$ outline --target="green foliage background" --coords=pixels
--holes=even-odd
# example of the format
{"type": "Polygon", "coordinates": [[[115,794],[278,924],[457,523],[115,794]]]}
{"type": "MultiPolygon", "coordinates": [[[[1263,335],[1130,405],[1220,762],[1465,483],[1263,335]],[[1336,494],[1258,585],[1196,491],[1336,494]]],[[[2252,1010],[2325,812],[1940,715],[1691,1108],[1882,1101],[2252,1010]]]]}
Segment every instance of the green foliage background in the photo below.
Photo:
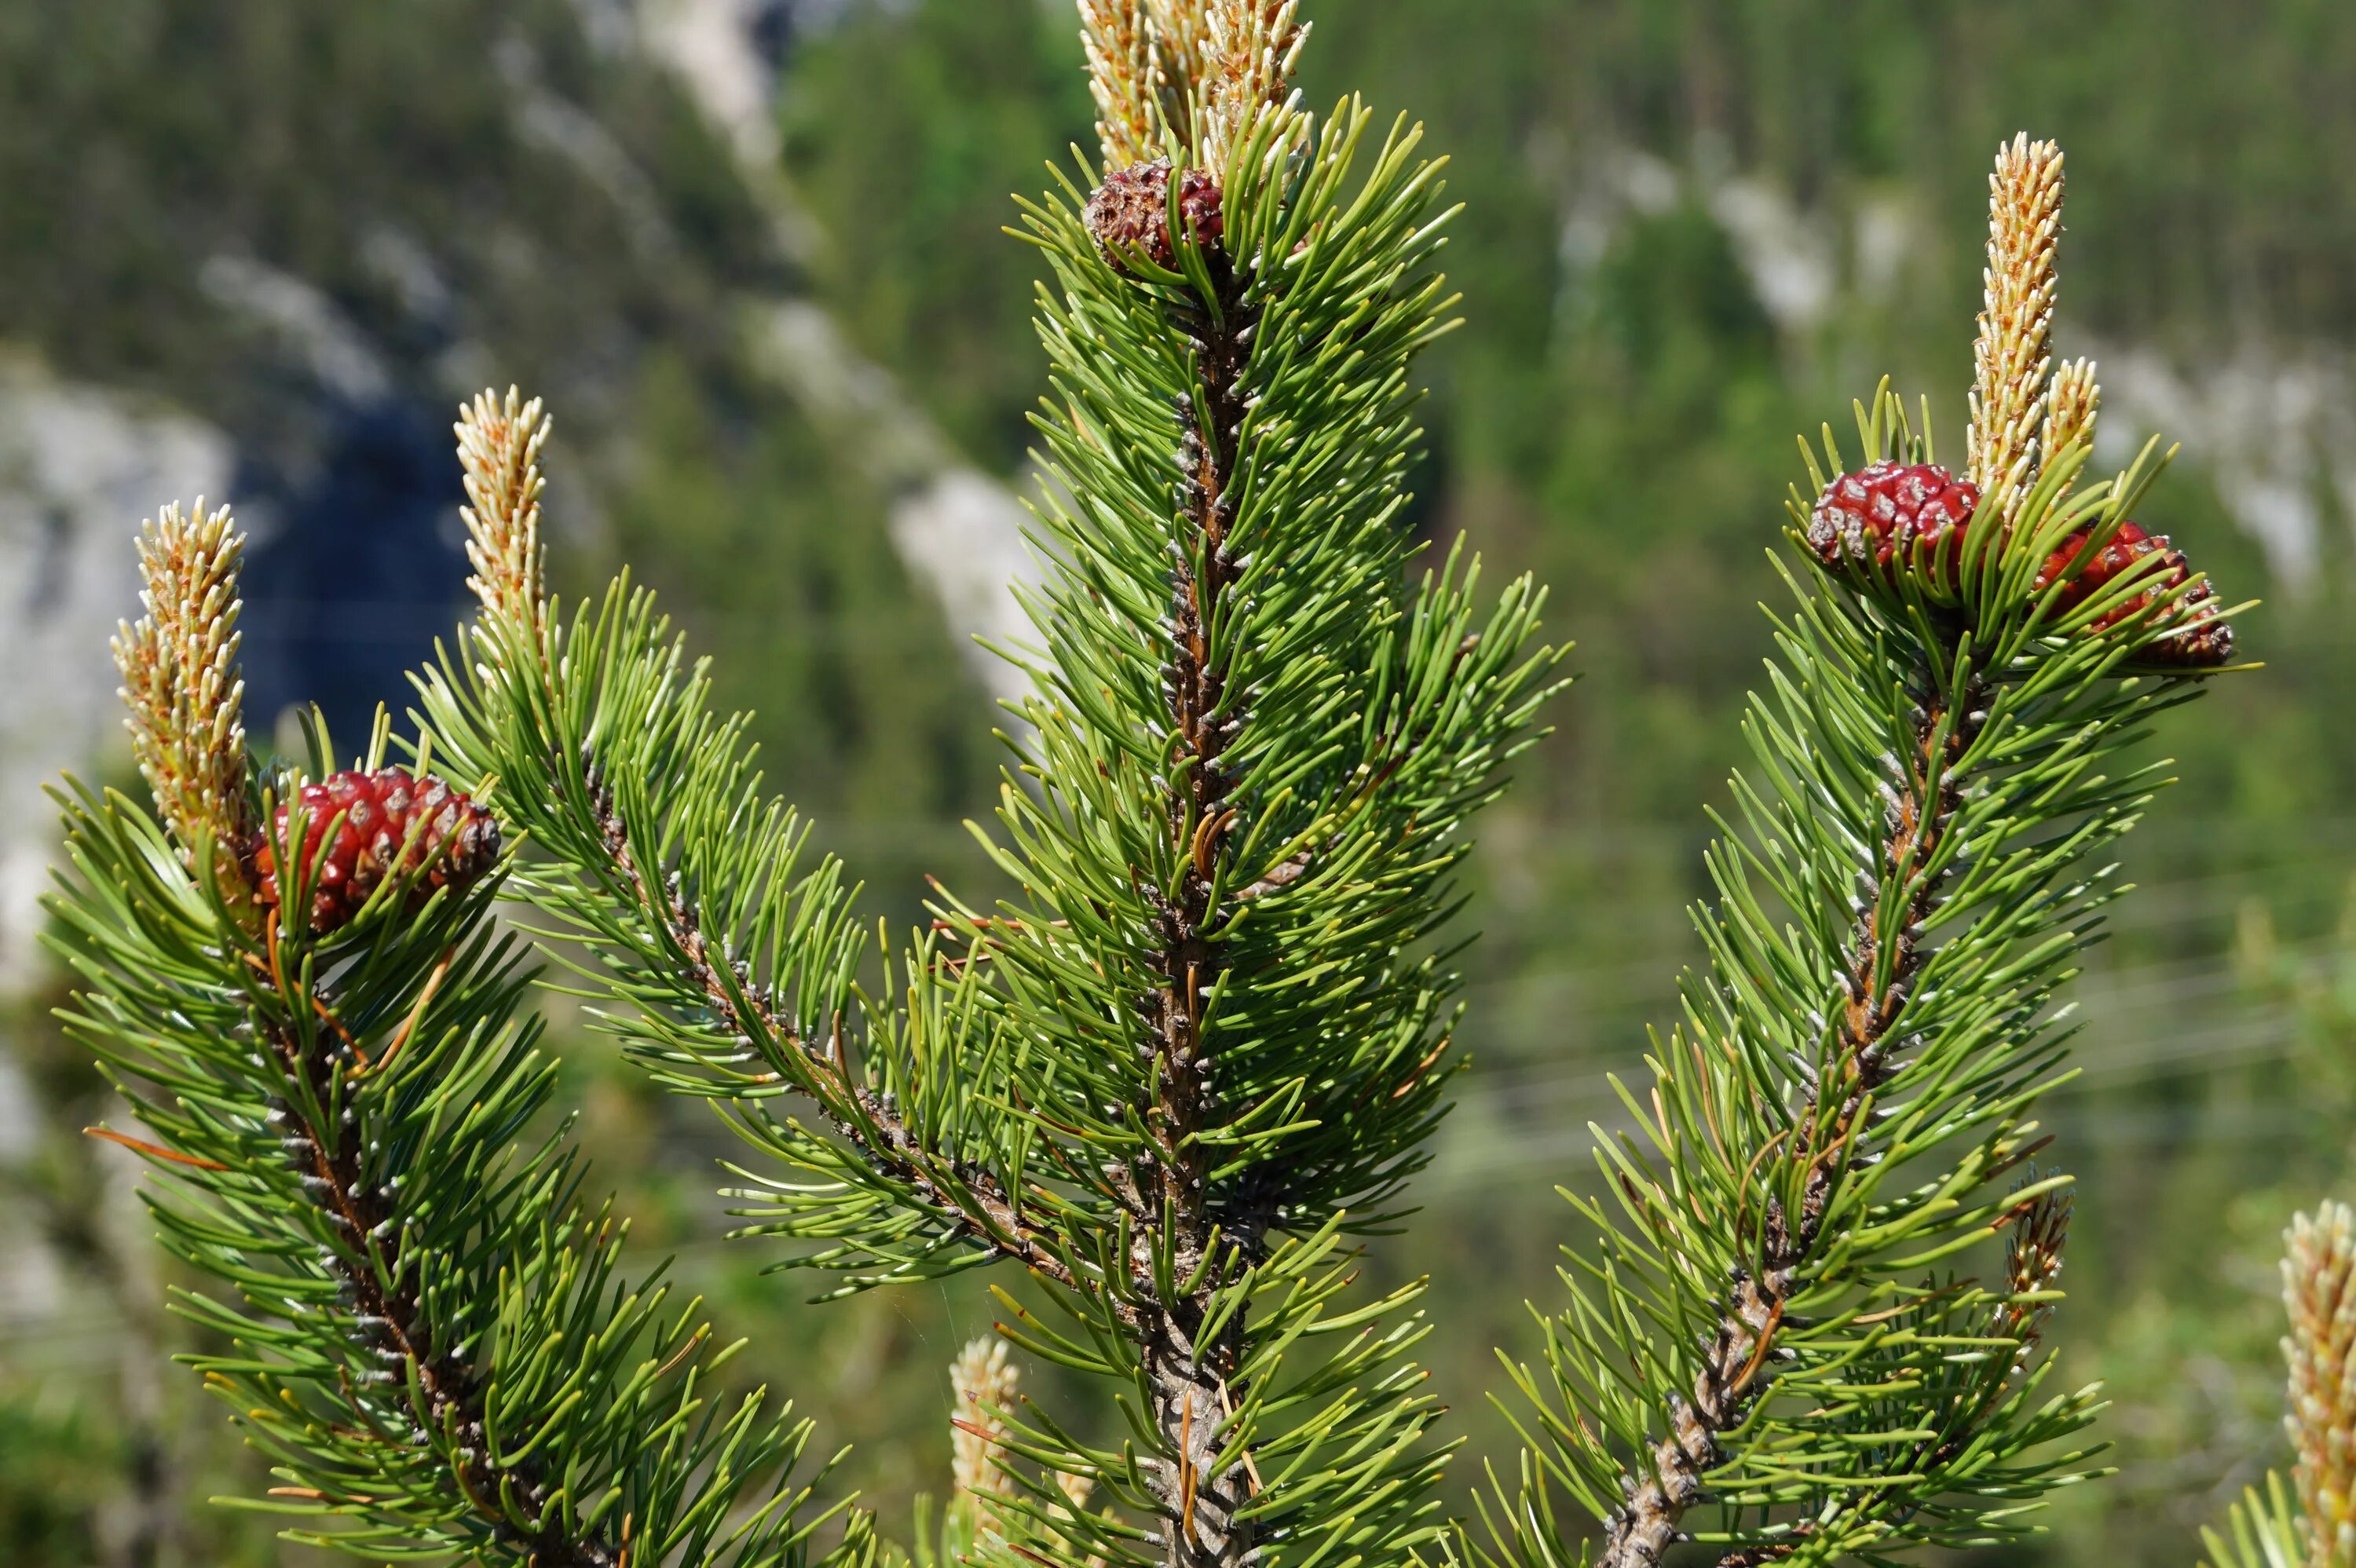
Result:
{"type": "MultiPolygon", "coordinates": [[[[1697,947],[1681,918],[1759,657],[1793,432],[1834,419],[1885,369],[1931,393],[1944,434],[1960,437],[1988,153],[2016,128],[2062,141],[2072,173],[2059,348],[2149,348],[2198,382],[2244,351],[2351,364],[2356,322],[2356,10],[2323,0],[1852,5],[1828,0],[1317,0],[1304,87],[1423,116],[1466,210],[1446,259],[1469,323],[1426,363],[1436,390],[1418,526],[1436,538],[1464,528],[1499,570],[1538,571],[1582,679],[1483,837],[1470,1074],[1418,1228],[1376,1253],[1378,1269],[1438,1276],[1428,1362],[1474,1456],[1508,1451],[1484,1400],[1494,1344],[1518,1344],[1571,1217],[1550,1187],[1584,1179],[1585,1121],[1615,1115],[1600,1074],[1632,1065],[1697,947]],[[1812,325],[1779,322],[1712,196],[1736,176],[1783,195],[1830,262],[1830,304],[1812,325]],[[1867,255],[1860,223],[1898,224],[1894,260],[1867,255]]],[[[923,871],[971,869],[957,820],[987,805],[994,717],[883,532],[884,497],[744,365],[729,303],[743,289],[807,290],[985,467],[1017,475],[1044,365],[1029,325],[1033,255],[998,232],[1046,157],[1088,132],[1073,24],[1041,0],[864,0],[796,41],[778,104],[787,168],[823,239],[799,271],[774,256],[727,153],[659,71],[595,44],[587,5],[89,0],[0,6],[0,336],[74,376],[154,390],[245,433],[285,429],[299,396],[195,282],[205,255],[249,252],[313,283],[376,333],[403,379],[444,404],[477,379],[523,380],[558,411],[558,570],[576,589],[628,559],[718,657],[722,703],[757,707],[770,773],[896,912],[913,912],[923,871]],[[522,69],[590,116],[646,176],[658,240],[582,169],[517,130],[513,83],[522,69]],[[425,248],[450,283],[454,321],[418,330],[366,259],[365,237],[392,228],[425,248]]],[[[2141,519],[2188,545],[2230,595],[2263,594],[2243,645],[2269,666],[2162,734],[2184,778],[2128,851],[2137,894],[2086,985],[2085,1082],[2055,1099],[2055,1124],[2083,1177],[2061,1380],[2112,1379],[2118,1477],[2069,1501],[2042,1563],[2189,1563],[2195,1528],[2277,1455],[2272,1255],[2291,1210],[2351,1188],[2349,1118],[2356,1111],[2355,731],[2344,720],[2356,675],[2356,517],[2319,471],[2319,566],[2287,582],[2233,521],[2215,466],[2183,458],[2141,519]]],[[[947,1476],[945,1362],[988,1316],[972,1292],[930,1285],[816,1310],[710,1233],[718,1127],[654,1096],[590,1044],[567,1067],[604,1179],[626,1181],[647,1249],[683,1248],[682,1270],[755,1345],[744,1374],[773,1377],[859,1454],[849,1471],[891,1520],[947,1476]]],[[[166,1560],[227,1564],[298,1560],[199,1500],[223,1456],[215,1416],[177,1386],[134,1398],[108,1361],[0,1329],[0,1540],[11,1563],[77,1564],[114,1550],[99,1520],[161,1442],[187,1522],[161,1536],[166,1560]]],[[[12,1179],[59,1237],[90,1234],[93,1164],[66,1137],[12,1179]]],[[[60,1129],[95,1119],[89,1079],[29,1018],[14,1035],[60,1129]]],[[[110,1333],[132,1333],[155,1282],[77,1275],[110,1333]]]]}

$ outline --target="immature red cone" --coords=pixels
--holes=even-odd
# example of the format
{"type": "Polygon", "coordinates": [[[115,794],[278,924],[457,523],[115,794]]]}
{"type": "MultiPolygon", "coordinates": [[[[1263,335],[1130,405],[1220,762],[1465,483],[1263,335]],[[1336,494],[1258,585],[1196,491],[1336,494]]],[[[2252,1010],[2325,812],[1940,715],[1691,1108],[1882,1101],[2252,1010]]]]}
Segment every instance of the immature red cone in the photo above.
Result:
{"type": "MultiPolygon", "coordinates": [[[[419,871],[411,901],[413,908],[440,888],[465,889],[492,866],[499,853],[500,833],[492,813],[438,778],[414,779],[405,769],[391,768],[373,772],[346,771],[302,787],[298,796],[306,817],[302,866],[320,865],[312,897],[310,924],[315,932],[328,933],[348,923],[389,876],[419,871]],[[317,858],[331,827],[337,834],[322,864],[317,858]]],[[[288,828],[290,806],[280,807],[273,833],[264,837],[254,855],[259,903],[274,907],[283,901],[277,858],[288,828]]]]}
{"type": "Polygon", "coordinates": [[[1834,480],[1820,496],[1810,518],[1806,541],[1826,566],[1838,569],[1867,562],[1881,567],[1911,551],[1918,539],[1945,539],[1944,560],[1952,566],[1959,553],[1965,524],[1980,504],[1979,487],[1935,464],[1902,464],[1884,460],[1834,480]]]}
{"type": "MultiPolygon", "coordinates": [[[[2040,593],[2068,574],[2057,596],[2057,609],[2064,613],[2082,604],[2136,561],[2158,553],[2164,566],[2147,579],[2147,588],[2100,613],[2089,628],[2098,633],[2144,611],[2154,600],[2183,584],[2192,575],[2182,553],[2172,547],[2166,536],[2153,536],[2131,520],[2122,522],[2107,542],[2072,574],[2069,568],[2088,543],[2088,533],[2070,534],[2040,567],[2034,586],[2040,593]]],[[[2220,616],[2214,591],[2204,579],[2184,592],[2169,613],[2168,623],[2184,622],[2184,628],[2156,640],[2142,654],[2146,661],[2198,668],[2216,667],[2230,661],[2234,645],[2232,625],[2220,616]]]]}
{"type": "MultiPolygon", "coordinates": [[[[1163,158],[1111,173],[1091,196],[1083,216],[1107,261],[1123,271],[1128,258],[1141,252],[1160,267],[1174,270],[1178,261],[1167,214],[1172,165],[1163,158]]],[[[1179,208],[1182,219],[1197,247],[1211,245],[1223,235],[1222,193],[1208,171],[1191,167],[1179,176],[1179,208]]]]}

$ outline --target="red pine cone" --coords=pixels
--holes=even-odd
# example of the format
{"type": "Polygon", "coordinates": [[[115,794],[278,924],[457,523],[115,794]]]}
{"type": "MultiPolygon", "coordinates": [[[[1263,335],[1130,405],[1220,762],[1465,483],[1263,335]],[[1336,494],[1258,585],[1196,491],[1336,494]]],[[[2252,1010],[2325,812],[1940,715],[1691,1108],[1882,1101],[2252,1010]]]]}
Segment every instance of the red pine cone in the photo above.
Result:
{"type": "MultiPolygon", "coordinates": [[[[1127,257],[1141,252],[1162,268],[1174,270],[1178,261],[1168,219],[1168,195],[1173,165],[1165,158],[1114,172],[1090,195],[1084,219],[1108,262],[1125,272],[1127,257]]],[[[1180,176],[1179,208],[1181,216],[1197,247],[1208,247],[1223,235],[1222,193],[1209,171],[1190,167],[1180,176]]]]}
{"type": "MultiPolygon", "coordinates": [[[[2165,536],[2153,536],[2131,520],[2122,522],[2107,542],[2062,583],[2056,609],[2064,613],[2083,603],[2136,561],[2158,552],[2165,565],[2147,579],[2147,590],[2132,595],[2096,617],[2090,629],[2100,632],[2146,610],[2153,601],[2185,582],[2191,572],[2181,552],[2174,549],[2165,536]]],[[[2214,591],[2204,579],[2178,599],[2168,619],[2185,622],[2185,629],[2151,643],[2141,655],[2146,661],[2196,668],[2216,667],[2231,661],[2233,645],[2233,626],[2219,616],[2214,591]]],[[[2040,593],[2062,578],[2089,540],[2087,532],[2069,534],[2040,569],[2034,586],[2040,593]]]]}
{"type": "Polygon", "coordinates": [[[1965,523],[1979,506],[1979,487],[1934,464],[1901,464],[1884,459],[1828,484],[1814,508],[1806,536],[1808,544],[1826,566],[1837,569],[1868,561],[1882,567],[1912,549],[1918,539],[1946,539],[1949,548],[1944,552],[1950,566],[1958,558],[1965,523]]]}
{"type": "MultiPolygon", "coordinates": [[[[311,926],[323,933],[349,923],[389,875],[418,873],[411,901],[412,909],[443,886],[464,890],[494,864],[500,849],[500,830],[491,812],[436,777],[416,780],[404,769],[390,768],[373,772],[346,771],[302,787],[298,795],[306,816],[301,864],[320,866],[312,898],[311,926]],[[337,835],[323,863],[316,859],[331,827],[337,835]]],[[[276,860],[288,829],[290,808],[280,807],[273,832],[261,841],[254,855],[260,903],[276,907],[282,900],[276,860]]]]}

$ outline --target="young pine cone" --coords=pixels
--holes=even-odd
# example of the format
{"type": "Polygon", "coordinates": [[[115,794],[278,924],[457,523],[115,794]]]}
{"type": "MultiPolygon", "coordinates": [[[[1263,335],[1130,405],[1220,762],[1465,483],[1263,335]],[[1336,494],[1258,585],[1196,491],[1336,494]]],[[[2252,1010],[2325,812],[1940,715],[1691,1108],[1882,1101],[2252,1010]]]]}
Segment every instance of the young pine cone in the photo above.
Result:
{"type": "MultiPolygon", "coordinates": [[[[332,932],[348,923],[389,876],[418,873],[410,900],[412,910],[443,886],[463,891],[496,863],[500,847],[500,830],[490,811],[432,775],[420,782],[399,767],[370,772],[346,771],[302,787],[298,796],[306,817],[300,865],[319,867],[311,901],[310,925],[317,933],[332,932]],[[336,834],[323,862],[318,856],[331,827],[336,834]]],[[[264,837],[254,852],[258,902],[277,907],[283,900],[277,858],[288,832],[290,807],[280,807],[273,833],[264,837]]]]}
{"type": "MultiPolygon", "coordinates": [[[[1083,216],[1107,261],[1118,270],[1126,271],[1129,259],[1141,253],[1164,270],[1176,270],[1177,257],[1167,213],[1172,166],[1167,158],[1139,165],[1110,174],[1090,197],[1083,216]]],[[[1197,248],[1214,245],[1223,234],[1222,192],[1208,171],[1191,167],[1179,176],[1179,214],[1197,248]]]]}
{"type": "MultiPolygon", "coordinates": [[[[2147,609],[2155,594],[2164,594],[2185,582],[2191,573],[2183,555],[2163,536],[2153,536],[2132,520],[2123,521],[2109,540],[2062,581],[2056,608],[2062,613],[2077,607],[2139,559],[2157,553],[2163,557],[2163,567],[2146,580],[2149,586],[2098,615],[2090,629],[2099,632],[2147,609]]],[[[2231,662],[2234,637],[2231,624],[2220,617],[2214,592],[2205,579],[2184,592],[2164,617],[2163,625],[2173,629],[2147,646],[2140,656],[2147,662],[2190,668],[2213,668],[2231,662]]],[[[2040,567],[2034,587],[2040,593],[2063,578],[2089,540],[2086,533],[2071,533],[2040,567]]]]}
{"type": "Polygon", "coordinates": [[[1959,559],[1965,527],[1980,504],[1979,488],[1935,464],[1901,464],[1885,460],[1832,481],[1816,502],[1807,532],[1807,543],[1828,568],[1854,571],[1867,564],[1886,570],[1894,560],[1904,561],[1919,541],[1933,541],[1934,562],[1950,572],[1959,559]]]}
{"type": "MultiPolygon", "coordinates": [[[[1887,573],[1895,567],[1924,563],[1943,587],[1953,588],[1967,526],[1980,504],[1979,488],[1934,464],[1901,464],[1884,460],[1831,482],[1814,507],[1806,535],[1809,547],[1828,568],[1855,576],[1887,573]],[[1924,543],[1931,548],[1919,558],[1913,552],[1924,543]]],[[[2147,609],[2154,597],[2183,585],[2191,573],[2180,551],[2130,520],[2122,522],[2104,546],[2072,572],[2072,563],[2088,543],[2086,532],[2071,533],[2041,565],[2033,587],[2040,594],[2061,581],[2056,608],[2063,613],[2079,606],[2136,561],[2158,552],[2164,565],[2148,579],[2149,588],[2104,611],[2088,629],[2096,635],[2147,609]]],[[[2216,668],[2232,661],[2233,629],[2221,617],[2213,591],[2204,580],[2186,591],[2165,617],[2166,631],[2141,652],[2143,662],[2189,669],[2216,668]]]]}

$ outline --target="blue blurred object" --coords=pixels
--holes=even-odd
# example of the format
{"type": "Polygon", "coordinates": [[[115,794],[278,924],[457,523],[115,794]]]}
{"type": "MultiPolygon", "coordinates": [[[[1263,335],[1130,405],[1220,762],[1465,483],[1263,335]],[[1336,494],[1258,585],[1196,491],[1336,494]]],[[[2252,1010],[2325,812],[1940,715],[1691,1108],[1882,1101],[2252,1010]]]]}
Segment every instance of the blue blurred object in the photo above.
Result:
{"type": "Polygon", "coordinates": [[[420,401],[395,396],[336,410],[327,416],[317,453],[294,460],[242,453],[233,492],[238,507],[262,525],[247,574],[246,652],[249,709],[259,730],[290,705],[316,702],[348,746],[365,735],[380,701],[399,709],[408,693],[404,672],[429,657],[434,637],[446,634],[464,597],[466,565],[455,524],[462,494],[445,429],[420,401]]]}

